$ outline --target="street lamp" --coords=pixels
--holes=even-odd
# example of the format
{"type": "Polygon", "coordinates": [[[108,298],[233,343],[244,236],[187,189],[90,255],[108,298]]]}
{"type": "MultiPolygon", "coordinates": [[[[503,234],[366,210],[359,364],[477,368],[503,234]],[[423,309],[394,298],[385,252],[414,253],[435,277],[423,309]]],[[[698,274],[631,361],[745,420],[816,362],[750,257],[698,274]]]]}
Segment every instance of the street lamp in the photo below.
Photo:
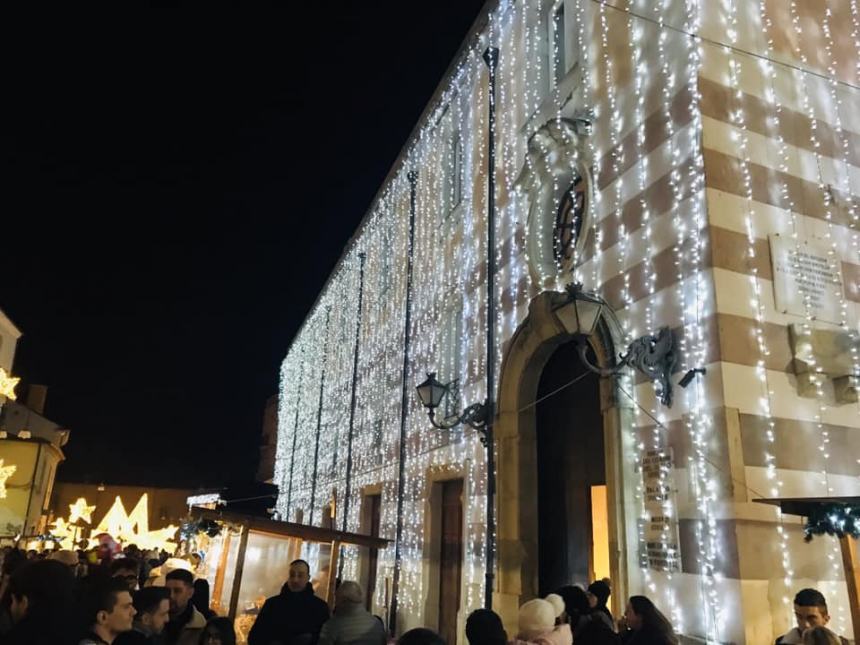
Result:
{"type": "MultiPolygon", "coordinates": [[[[616,364],[609,367],[599,367],[590,362],[588,355],[589,344],[586,339],[593,334],[604,311],[611,308],[600,295],[584,291],[581,284],[576,283],[566,286],[568,298],[560,305],[555,308],[554,313],[569,334],[574,337],[582,364],[589,370],[603,377],[616,376],[626,367],[633,367],[660,384],[660,400],[666,407],[671,407],[673,394],[671,377],[678,360],[674,334],[668,326],[660,327],[656,335],[647,334],[632,341],[624,353],[620,354],[616,364]]],[[[694,368],[688,372],[680,382],[682,387],[686,387],[695,375],[705,373],[705,368],[694,368]]]]}
{"type": "Polygon", "coordinates": [[[435,372],[427,373],[427,379],[416,387],[421,403],[427,410],[432,425],[438,429],[449,430],[461,424],[467,424],[481,433],[481,442],[486,446],[487,438],[485,430],[487,423],[487,403],[476,403],[469,406],[460,413],[448,416],[441,422],[436,420],[435,413],[445,396],[450,395],[450,383],[445,384],[437,380],[435,372]]]}

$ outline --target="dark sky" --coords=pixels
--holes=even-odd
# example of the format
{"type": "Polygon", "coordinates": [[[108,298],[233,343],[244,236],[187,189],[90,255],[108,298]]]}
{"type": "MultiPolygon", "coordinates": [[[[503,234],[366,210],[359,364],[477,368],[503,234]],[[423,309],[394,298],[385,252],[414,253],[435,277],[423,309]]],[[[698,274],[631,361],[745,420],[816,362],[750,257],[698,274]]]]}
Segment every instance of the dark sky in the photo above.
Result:
{"type": "Polygon", "coordinates": [[[276,391],[278,367],[289,343],[484,2],[480,0],[434,1],[317,2],[314,9],[207,12],[167,4],[118,15],[71,19],[18,29],[4,68],[2,137],[5,160],[0,253],[4,267],[0,307],[23,331],[14,369],[24,382],[49,385],[47,417],[73,430],[59,478],[74,481],[192,486],[248,480],[254,475],[264,400],[276,391]]]}

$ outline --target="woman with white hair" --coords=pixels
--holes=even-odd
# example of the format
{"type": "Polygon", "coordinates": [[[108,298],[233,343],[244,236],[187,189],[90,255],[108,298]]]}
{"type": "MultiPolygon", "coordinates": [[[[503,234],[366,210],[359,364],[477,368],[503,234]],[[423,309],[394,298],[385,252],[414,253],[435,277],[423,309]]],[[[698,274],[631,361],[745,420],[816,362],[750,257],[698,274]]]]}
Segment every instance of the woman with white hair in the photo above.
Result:
{"type": "Polygon", "coordinates": [[[345,581],[340,584],[335,593],[335,607],[333,616],[323,624],[319,637],[318,645],[386,645],[386,635],[382,622],[367,611],[364,606],[364,595],[361,587],[357,582],[345,581]]]}

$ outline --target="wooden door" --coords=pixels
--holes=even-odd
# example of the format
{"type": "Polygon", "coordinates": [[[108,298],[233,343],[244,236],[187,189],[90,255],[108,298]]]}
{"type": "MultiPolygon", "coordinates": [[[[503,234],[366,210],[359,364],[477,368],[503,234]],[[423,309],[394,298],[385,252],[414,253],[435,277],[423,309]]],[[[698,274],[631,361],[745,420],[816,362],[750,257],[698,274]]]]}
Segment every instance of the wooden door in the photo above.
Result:
{"type": "MultiPolygon", "coordinates": [[[[368,577],[366,587],[366,607],[368,611],[372,611],[372,600],[375,593],[377,579],[378,549],[370,547],[368,561],[368,577]]],[[[369,507],[370,525],[370,536],[375,537],[379,537],[381,524],[381,494],[376,494],[367,496],[366,501],[369,507]]]]}
{"type": "Polygon", "coordinates": [[[457,615],[460,607],[463,540],[463,504],[462,500],[463,488],[463,479],[442,482],[441,525],[441,542],[439,587],[439,633],[448,645],[456,645],[457,638],[457,615]]]}

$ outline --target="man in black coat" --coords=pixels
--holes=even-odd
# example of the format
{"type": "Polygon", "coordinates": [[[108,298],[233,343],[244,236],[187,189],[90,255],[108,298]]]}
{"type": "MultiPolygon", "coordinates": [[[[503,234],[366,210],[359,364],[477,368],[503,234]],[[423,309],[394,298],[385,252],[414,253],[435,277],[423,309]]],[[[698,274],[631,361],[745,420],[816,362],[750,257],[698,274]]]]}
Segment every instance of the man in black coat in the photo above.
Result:
{"type": "Polygon", "coordinates": [[[309,564],[303,560],[295,560],[290,564],[288,581],[283,586],[279,595],[267,599],[260,612],[248,636],[248,645],[316,645],[322,625],[329,619],[329,609],[325,602],[315,596],[310,580],[309,564]]]}

